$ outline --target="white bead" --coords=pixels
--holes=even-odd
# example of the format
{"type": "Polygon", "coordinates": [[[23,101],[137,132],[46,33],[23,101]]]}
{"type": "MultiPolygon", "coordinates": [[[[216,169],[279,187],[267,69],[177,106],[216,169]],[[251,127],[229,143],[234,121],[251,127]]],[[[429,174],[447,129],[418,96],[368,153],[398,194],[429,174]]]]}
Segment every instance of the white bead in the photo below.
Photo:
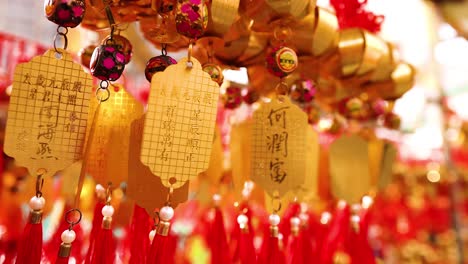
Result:
{"type": "Polygon", "coordinates": [[[216,206],[220,204],[221,199],[221,195],[217,194],[214,194],[212,198],[213,200],[213,202],[216,206]]]}
{"type": "Polygon", "coordinates": [[[276,214],[271,214],[269,217],[269,221],[270,225],[275,226],[277,226],[280,222],[280,216],[276,214]]]}
{"type": "Polygon", "coordinates": [[[61,239],[63,243],[67,243],[69,244],[73,242],[76,238],[76,233],[72,230],[68,230],[67,228],[61,235],[61,239]]]}
{"type": "Polygon", "coordinates": [[[242,214],[240,214],[237,218],[237,222],[240,226],[244,226],[246,225],[248,221],[248,217],[246,215],[242,214]]]}
{"type": "Polygon", "coordinates": [[[29,204],[30,208],[33,210],[42,210],[44,207],[45,203],[45,199],[41,196],[41,197],[34,196],[30,199],[29,204]]]}
{"type": "Polygon", "coordinates": [[[114,209],[112,205],[106,205],[102,208],[102,212],[101,210],[103,216],[106,217],[112,217],[114,213],[114,209]]]}
{"type": "Polygon", "coordinates": [[[292,217],[290,220],[290,225],[293,227],[297,227],[299,226],[301,221],[300,220],[298,217],[292,217]]]}
{"type": "Polygon", "coordinates": [[[168,206],[165,206],[160,209],[159,216],[162,221],[169,221],[173,218],[174,214],[174,209],[172,207],[168,206]]]}
{"type": "Polygon", "coordinates": [[[149,233],[149,238],[150,242],[152,242],[155,236],[156,232],[156,230],[151,230],[149,233]]]}
{"type": "Polygon", "coordinates": [[[98,196],[101,195],[105,195],[106,190],[101,184],[97,184],[95,187],[95,191],[98,196]]]}
{"type": "Polygon", "coordinates": [[[360,217],[358,215],[354,215],[352,216],[351,217],[351,221],[352,223],[356,223],[356,224],[360,222],[360,217]]]}
{"type": "Polygon", "coordinates": [[[242,197],[246,200],[248,199],[250,195],[250,191],[247,189],[243,189],[242,192],[242,197]]]}

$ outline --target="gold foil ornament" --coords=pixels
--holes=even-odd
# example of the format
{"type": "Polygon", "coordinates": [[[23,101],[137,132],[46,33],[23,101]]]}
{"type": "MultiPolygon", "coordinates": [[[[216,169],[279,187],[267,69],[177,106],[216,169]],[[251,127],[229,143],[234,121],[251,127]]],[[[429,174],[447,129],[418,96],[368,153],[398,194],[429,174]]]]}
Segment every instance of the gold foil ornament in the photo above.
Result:
{"type": "Polygon", "coordinates": [[[331,190],[333,195],[337,198],[346,200],[350,204],[359,202],[364,195],[366,195],[372,186],[372,182],[369,167],[368,142],[356,134],[349,136],[342,136],[332,143],[329,152],[329,170],[331,181],[331,190]]]}
{"type": "Polygon", "coordinates": [[[238,9],[240,0],[212,0],[210,10],[210,18],[208,22],[208,27],[206,35],[211,36],[217,36],[222,38],[225,33],[227,32],[238,16],[238,9]]]}
{"type": "Polygon", "coordinates": [[[251,145],[252,165],[251,172],[252,180],[262,187],[270,196],[277,197],[281,197],[288,192],[299,187],[304,182],[305,170],[305,159],[304,159],[307,122],[307,115],[297,106],[291,103],[289,97],[279,96],[268,101],[261,104],[260,108],[253,113],[253,130],[251,145]]]}
{"type": "MultiPolygon", "coordinates": [[[[93,140],[88,153],[87,172],[94,178],[97,183],[107,186],[110,181],[115,186],[128,179],[128,166],[130,138],[130,125],[132,121],[140,117],[143,113],[143,106],[137,101],[119,84],[114,84],[114,86],[109,86],[110,98],[106,101],[100,103],[96,126],[93,135],[88,135],[88,138],[92,136],[93,140]]],[[[99,100],[92,100],[90,107],[91,118],[93,116],[99,103],[99,100]]],[[[94,121],[90,118],[88,125],[94,121]]]]}
{"type": "Polygon", "coordinates": [[[145,124],[141,154],[141,161],[148,166],[154,174],[160,177],[164,186],[168,187],[179,188],[192,177],[196,176],[208,168],[212,146],[216,118],[219,87],[202,68],[200,64],[196,59],[192,58],[190,64],[186,57],[174,65],[167,67],[165,71],[156,73],[152,78],[151,91],[148,102],[148,109],[145,124]]]}
{"type": "Polygon", "coordinates": [[[272,9],[281,14],[289,14],[295,17],[300,17],[306,14],[308,5],[311,4],[315,5],[315,1],[305,0],[286,0],[288,1],[282,0],[266,0],[266,1],[270,6],[272,9]]]}
{"type": "Polygon", "coordinates": [[[81,158],[82,147],[85,136],[88,116],[88,104],[91,92],[92,80],[90,76],[84,72],[80,64],[73,62],[71,56],[63,50],[59,49],[61,56],[57,59],[55,50],[49,50],[43,55],[35,57],[29,62],[20,65],[15,69],[12,92],[10,102],[6,129],[4,150],[7,155],[15,158],[18,165],[26,167],[31,174],[40,173],[46,175],[52,175],[81,158]]]}
{"type": "Polygon", "coordinates": [[[181,188],[174,189],[172,195],[170,195],[170,190],[162,184],[161,179],[152,173],[151,170],[140,161],[140,152],[142,144],[143,130],[145,120],[145,116],[143,116],[138,119],[134,120],[131,125],[131,129],[129,151],[128,170],[127,195],[132,199],[140,206],[146,209],[148,214],[152,215],[155,209],[163,207],[168,200],[174,209],[179,203],[185,202],[188,198],[189,184],[188,180],[181,188]]]}

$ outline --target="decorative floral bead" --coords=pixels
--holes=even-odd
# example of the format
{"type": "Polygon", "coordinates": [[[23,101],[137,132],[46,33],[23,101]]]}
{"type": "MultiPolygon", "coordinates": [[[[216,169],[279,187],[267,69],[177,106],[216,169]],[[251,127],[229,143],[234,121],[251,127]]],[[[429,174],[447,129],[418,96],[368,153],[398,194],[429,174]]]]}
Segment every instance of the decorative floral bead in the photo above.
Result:
{"type": "Polygon", "coordinates": [[[308,80],[298,80],[300,81],[296,81],[292,87],[291,92],[291,98],[295,101],[302,103],[309,103],[313,100],[316,93],[316,89],[312,81],[308,80]]]}
{"type": "Polygon", "coordinates": [[[177,64],[177,61],[171,57],[166,55],[161,55],[152,58],[147,62],[145,70],[145,76],[148,81],[151,82],[152,77],[155,73],[164,71],[167,67],[173,64],[177,64]]]}
{"type": "Polygon", "coordinates": [[[257,91],[249,89],[247,92],[243,97],[243,101],[248,104],[250,105],[258,101],[260,97],[257,91]]]}
{"type": "Polygon", "coordinates": [[[346,115],[353,118],[358,118],[362,116],[363,104],[362,100],[358,98],[350,98],[346,103],[346,115]]]}
{"type": "Polygon", "coordinates": [[[176,4],[176,0],[156,0],[156,6],[155,6],[159,14],[160,13],[168,13],[174,10],[176,4]]]}
{"type": "Polygon", "coordinates": [[[401,118],[397,115],[391,112],[384,114],[384,126],[390,129],[399,129],[401,124],[401,118]]]}
{"type": "Polygon", "coordinates": [[[91,60],[92,55],[96,47],[95,45],[90,45],[80,50],[78,56],[79,54],[81,64],[87,68],[89,68],[91,60]]]}
{"type": "Polygon", "coordinates": [[[175,20],[176,22],[176,28],[179,34],[183,35],[189,38],[197,38],[203,35],[206,29],[208,22],[208,10],[203,0],[178,0],[177,11],[175,20]]]}
{"type": "Polygon", "coordinates": [[[106,45],[101,45],[94,50],[91,60],[90,67],[92,75],[97,78],[101,80],[105,80],[114,81],[119,79],[125,67],[125,56],[123,52],[119,50],[117,45],[110,44],[104,44],[106,45]]]}
{"type": "Polygon", "coordinates": [[[132,45],[130,41],[126,38],[120,35],[114,35],[113,37],[109,36],[105,38],[102,42],[102,44],[105,44],[110,42],[115,45],[117,46],[118,50],[122,52],[124,54],[125,58],[125,64],[127,64],[130,62],[132,55],[132,45]]]}
{"type": "Polygon", "coordinates": [[[223,97],[224,101],[224,104],[225,108],[231,109],[235,109],[236,108],[242,103],[242,99],[241,90],[239,87],[228,87],[223,97]]]}
{"type": "Polygon", "coordinates": [[[308,116],[308,123],[311,124],[316,124],[320,119],[320,110],[317,106],[313,105],[306,109],[308,116]]]}
{"type": "Polygon", "coordinates": [[[44,0],[44,6],[45,14],[48,19],[53,22],[60,26],[73,28],[77,26],[82,22],[85,12],[85,1],[81,0],[44,0]]]}
{"type": "Polygon", "coordinates": [[[282,46],[272,48],[270,52],[266,56],[267,68],[269,72],[276,76],[281,78],[285,77],[296,69],[298,65],[298,59],[295,51],[290,48],[282,46]]]}
{"type": "Polygon", "coordinates": [[[218,65],[211,63],[207,63],[202,66],[203,70],[204,71],[208,73],[213,81],[214,81],[220,85],[223,83],[224,78],[222,70],[218,65]]]}

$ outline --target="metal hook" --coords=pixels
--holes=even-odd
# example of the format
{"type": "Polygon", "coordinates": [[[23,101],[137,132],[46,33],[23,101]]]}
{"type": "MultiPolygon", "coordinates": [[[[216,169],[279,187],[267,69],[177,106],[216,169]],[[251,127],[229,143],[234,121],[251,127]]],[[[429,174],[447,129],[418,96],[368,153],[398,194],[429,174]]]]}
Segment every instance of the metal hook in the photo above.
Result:
{"type": "Polygon", "coordinates": [[[44,183],[43,173],[39,173],[37,174],[36,185],[36,195],[37,197],[41,197],[42,195],[42,190],[44,183]]]}
{"type": "Polygon", "coordinates": [[[106,205],[110,205],[112,192],[111,189],[112,183],[110,182],[109,181],[108,186],[106,190],[106,205]]]}
{"type": "Polygon", "coordinates": [[[190,42],[190,44],[188,48],[187,63],[187,67],[191,68],[193,65],[193,63],[191,59],[192,57],[193,42],[190,42]]]}
{"type": "Polygon", "coordinates": [[[153,227],[155,228],[159,225],[160,221],[159,211],[155,211],[154,213],[153,220],[154,222],[153,227]]]}
{"type": "Polygon", "coordinates": [[[171,202],[173,194],[174,188],[173,190],[172,184],[170,188],[169,187],[169,192],[168,192],[165,205],[168,206],[172,205],[171,204],[171,202]]]}
{"type": "Polygon", "coordinates": [[[162,43],[161,46],[161,54],[164,56],[168,55],[167,54],[167,45],[166,43],[162,43]]]}
{"type": "Polygon", "coordinates": [[[275,195],[272,200],[272,203],[273,213],[276,213],[280,211],[282,207],[281,199],[280,199],[278,195],[275,195]],[[275,200],[277,203],[276,209],[275,206],[275,200]]]}
{"type": "Polygon", "coordinates": [[[65,220],[70,226],[69,225],[69,230],[72,230],[74,226],[78,224],[81,221],[82,217],[82,213],[79,209],[75,208],[74,209],[68,210],[65,214],[65,220]],[[70,216],[73,212],[77,212],[79,217],[78,218],[76,221],[71,220],[70,217],[70,216]]]}

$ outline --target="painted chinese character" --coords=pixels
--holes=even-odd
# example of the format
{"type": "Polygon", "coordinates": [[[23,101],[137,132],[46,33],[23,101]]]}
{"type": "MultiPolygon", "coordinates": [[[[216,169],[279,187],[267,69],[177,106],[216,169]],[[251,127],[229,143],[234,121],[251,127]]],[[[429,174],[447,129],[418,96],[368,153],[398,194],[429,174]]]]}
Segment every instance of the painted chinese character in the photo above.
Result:
{"type": "Polygon", "coordinates": [[[40,123],[39,127],[55,127],[57,126],[58,118],[58,107],[54,106],[46,106],[41,108],[39,113],[41,125],[40,123]]]}
{"type": "Polygon", "coordinates": [[[290,106],[284,106],[286,107],[281,107],[277,109],[272,109],[269,114],[268,117],[270,125],[271,126],[279,126],[285,129],[286,127],[286,109],[290,108],[288,107],[290,106]]]}
{"type": "Polygon", "coordinates": [[[193,110],[193,114],[192,119],[196,121],[202,120],[200,118],[201,110],[197,109],[198,110],[193,110]]]}
{"type": "Polygon", "coordinates": [[[29,73],[26,73],[24,76],[23,83],[27,84],[31,84],[31,77],[29,73]]]}
{"type": "Polygon", "coordinates": [[[169,156],[169,152],[164,148],[161,153],[161,156],[160,157],[162,161],[168,161],[169,156]]]}
{"type": "Polygon", "coordinates": [[[274,161],[270,161],[270,176],[273,181],[277,183],[282,183],[287,175],[287,174],[282,168],[282,167],[284,164],[284,162],[279,160],[277,157],[274,161]]]}
{"type": "Polygon", "coordinates": [[[64,90],[70,90],[70,81],[68,79],[64,79],[62,82],[61,89],[64,90]]]}
{"type": "Polygon", "coordinates": [[[37,90],[36,88],[32,88],[29,93],[29,94],[28,98],[31,99],[35,100],[37,97],[37,90]]]}
{"type": "Polygon", "coordinates": [[[199,130],[199,125],[197,124],[191,124],[190,127],[189,133],[191,134],[198,135],[196,136],[200,135],[199,130]]]}
{"type": "Polygon", "coordinates": [[[38,133],[37,139],[40,140],[41,138],[46,139],[46,140],[51,141],[55,133],[55,130],[52,128],[46,128],[46,130],[43,130],[38,133]]]}
{"type": "Polygon", "coordinates": [[[176,106],[168,106],[166,109],[166,116],[170,118],[171,117],[173,117],[175,112],[176,106]]]}
{"type": "Polygon", "coordinates": [[[201,99],[201,93],[198,91],[194,91],[193,100],[193,102],[198,103],[200,103],[201,99]]]}
{"type": "Polygon", "coordinates": [[[75,94],[69,94],[67,98],[67,104],[71,105],[75,105],[76,103],[77,95],[75,94]]]}
{"type": "Polygon", "coordinates": [[[36,152],[37,155],[41,155],[42,156],[46,154],[51,154],[51,150],[48,143],[41,142],[40,141],[39,146],[36,152]]]}
{"type": "Polygon", "coordinates": [[[76,81],[73,86],[72,91],[81,92],[81,93],[83,92],[82,89],[82,83],[80,81],[76,81]]]}
{"type": "Polygon", "coordinates": [[[36,85],[39,86],[45,87],[45,84],[46,80],[42,74],[39,74],[36,80],[36,85]]]}
{"type": "Polygon", "coordinates": [[[191,147],[193,151],[194,150],[198,150],[199,148],[199,139],[190,138],[188,139],[187,140],[187,146],[191,147]]]}
{"type": "Polygon", "coordinates": [[[46,102],[50,102],[51,100],[52,92],[48,90],[45,90],[43,96],[42,101],[46,102]]]}
{"type": "Polygon", "coordinates": [[[53,88],[57,88],[57,85],[55,83],[55,77],[53,77],[50,81],[49,79],[49,84],[48,82],[47,87],[53,88]]]}
{"type": "Polygon", "coordinates": [[[287,132],[284,132],[280,133],[276,133],[272,135],[267,136],[267,146],[268,150],[272,153],[280,153],[285,157],[287,157],[288,153],[288,147],[287,149],[288,143],[288,134],[287,132]]]}
{"type": "Polygon", "coordinates": [[[172,120],[167,120],[169,121],[164,121],[162,122],[163,124],[162,128],[166,130],[174,130],[175,128],[175,124],[176,123],[172,122],[172,120]]]}
{"type": "Polygon", "coordinates": [[[179,90],[177,89],[173,89],[171,92],[171,98],[178,100],[179,100],[179,90]]]}
{"type": "Polygon", "coordinates": [[[212,103],[212,97],[210,93],[206,92],[204,95],[204,103],[208,105],[211,105],[212,103]]]}

